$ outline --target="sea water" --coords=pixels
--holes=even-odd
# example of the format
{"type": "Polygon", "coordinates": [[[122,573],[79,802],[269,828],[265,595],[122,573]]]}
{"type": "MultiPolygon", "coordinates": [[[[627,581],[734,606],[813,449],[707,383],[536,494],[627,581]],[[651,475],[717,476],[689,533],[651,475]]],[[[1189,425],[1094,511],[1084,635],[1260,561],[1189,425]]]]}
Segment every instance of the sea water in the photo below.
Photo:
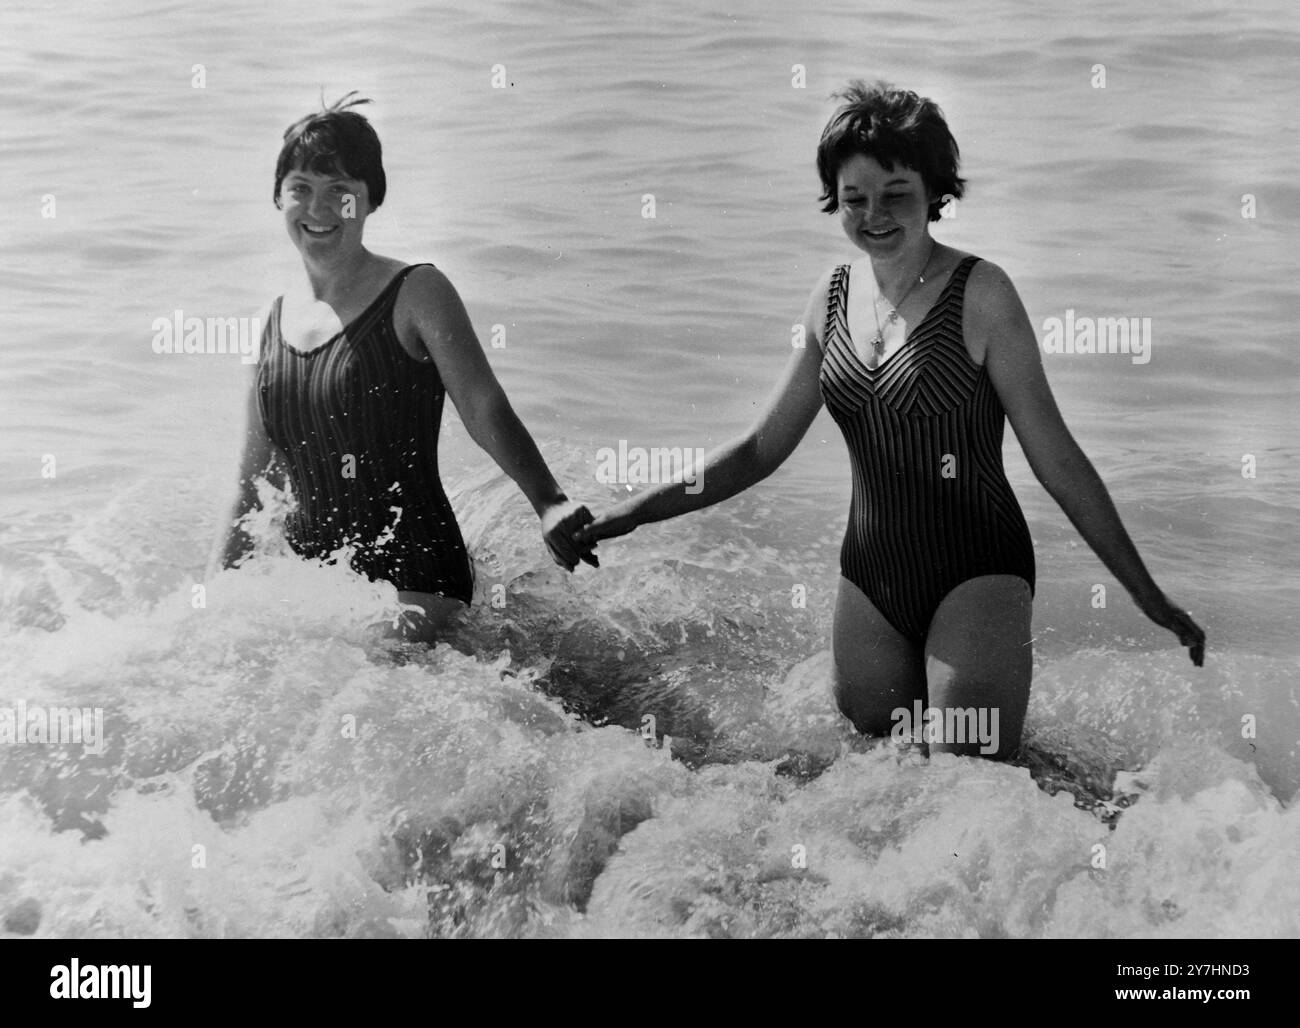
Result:
{"type": "Polygon", "coordinates": [[[1058,12],[992,0],[966,5],[748,4],[731,13],[678,3],[607,3],[101,5],[9,3],[0,17],[5,360],[0,369],[0,710],[100,711],[99,742],[0,744],[0,933],[24,936],[1294,936],[1300,928],[1297,657],[1295,211],[1291,116],[1300,38],[1288,4],[1083,4],[1058,12]],[[233,486],[247,370],[239,354],[157,353],[156,319],[253,318],[302,271],[270,198],[283,127],[327,99],[360,89],[384,144],[390,196],[365,228],[376,252],[440,265],[460,290],[496,373],[568,494],[600,510],[636,487],[600,474],[603,451],[713,448],[745,428],[783,368],[808,291],[826,268],[857,255],[818,204],[813,155],[834,87],[878,75],[937,99],[960,142],[970,191],[933,230],[941,241],[996,262],[1012,276],[1043,339],[1055,320],[1149,319],[1144,355],[1045,348],[1044,364],[1068,424],[1104,479],[1157,582],[1207,630],[1205,667],[1142,616],[1035,480],[1009,431],[1005,462],[1036,542],[1035,671],[1023,760],[1007,766],[863,743],[833,708],[828,640],[849,494],[847,451],[825,412],[781,471],[731,502],[600,545],[601,566],[567,575],[549,562],[527,503],[448,410],[441,451],[444,480],[478,568],[477,602],[454,643],[431,648],[385,641],[370,627],[398,613],[392,587],[288,556],[277,528],[283,501],[269,496],[255,560],[203,582],[218,504],[233,486]]]}

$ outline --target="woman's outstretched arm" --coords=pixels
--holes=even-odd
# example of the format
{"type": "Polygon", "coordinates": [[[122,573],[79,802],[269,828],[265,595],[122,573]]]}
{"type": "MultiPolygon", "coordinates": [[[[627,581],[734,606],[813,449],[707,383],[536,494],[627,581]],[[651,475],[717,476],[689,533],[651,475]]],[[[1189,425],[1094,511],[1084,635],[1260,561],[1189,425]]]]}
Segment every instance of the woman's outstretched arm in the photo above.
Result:
{"type": "Polygon", "coordinates": [[[530,434],[517,416],[485,356],[460,297],[445,275],[433,267],[419,267],[408,276],[407,287],[411,314],[425,348],[434,361],[448,393],[473,440],[514,480],[538,514],[544,539],[555,561],[571,571],[580,559],[596,566],[597,562],[589,547],[577,543],[573,537],[578,528],[592,520],[587,508],[568,499],[552,475],[530,434]]]}
{"type": "Polygon", "coordinates": [[[1203,663],[1204,633],[1191,617],[1163,594],[1147,570],[1122,523],[1104,483],[1065,425],[1045,375],[1036,337],[1024,307],[1009,277],[996,265],[981,261],[973,270],[967,284],[965,325],[972,344],[983,350],[990,377],[1033,472],[1096,554],[1151,620],[1175,633],[1198,667],[1203,663]]]}
{"type": "Polygon", "coordinates": [[[695,469],[697,492],[687,492],[682,483],[666,483],[642,491],[600,514],[578,537],[591,542],[632,532],[638,525],[661,521],[721,502],[741,492],[774,472],[790,455],[806,433],[822,404],[819,385],[823,327],[830,276],[828,272],[814,289],[803,314],[804,347],[794,349],[779,382],[752,426],[743,434],[719,446],[704,459],[703,467],[695,469]]]}

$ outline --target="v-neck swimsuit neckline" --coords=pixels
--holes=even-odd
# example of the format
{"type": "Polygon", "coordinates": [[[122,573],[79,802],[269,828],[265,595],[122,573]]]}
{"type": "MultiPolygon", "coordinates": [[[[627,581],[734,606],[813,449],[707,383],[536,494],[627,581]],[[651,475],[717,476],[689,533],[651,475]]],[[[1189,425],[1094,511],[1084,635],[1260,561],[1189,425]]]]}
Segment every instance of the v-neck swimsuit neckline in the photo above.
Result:
{"type": "MultiPolygon", "coordinates": [[[[911,326],[903,343],[874,366],[867,363],[851,333],[848,333],[849,347],[858,358],[863,368],[870,373],[877,373],[910,345],[935,312],[946,299],[949,292],[955,284],[958,270],[968,261],[978,259],[966,257],[952,269],[944,286],[936,299],[915,326],[911,326]]],[[[850,295],[852,264],[845,266],[843,287],[847,327],[847,306],[850,295]]]]}
{"type": "Polygon", "coordinates": [[[356,327],[364,322],[388,296],[390,292],[403,281],[413,265],[399,270],[388,282],[377,296],[362,311],[328,339],[310,350],[301,350],[288,343],[283,334],[282,321],[283,295],[277,298],[276,303],[277,307],[275,321],[279,341],[289,352],[299,357],[308,358],[314,357],[331,346],[339,339],[350,334],[356,327]]]}

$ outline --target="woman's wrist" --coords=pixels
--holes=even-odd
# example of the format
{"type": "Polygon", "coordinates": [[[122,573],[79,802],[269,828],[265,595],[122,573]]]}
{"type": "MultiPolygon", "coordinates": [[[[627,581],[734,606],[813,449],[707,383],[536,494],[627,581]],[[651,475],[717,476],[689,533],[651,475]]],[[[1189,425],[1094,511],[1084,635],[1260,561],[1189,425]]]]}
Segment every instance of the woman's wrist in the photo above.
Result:
{"type": "Polygon", "coordinates": [[[1153,580],[1149,580],[1139,588],[1131,590],[1130,594],[1134,601],[1140,609],[1145,610],[1162,605],[1167,602],[1163,593],[1153,580]]]}
{"type": "Polygon", "coordinates": [[[532,504],[538,517],[542,518],[551,509],[569,502],[567,495],[555,484],[553,488],[540,496],[533,498],[532,504]]]}

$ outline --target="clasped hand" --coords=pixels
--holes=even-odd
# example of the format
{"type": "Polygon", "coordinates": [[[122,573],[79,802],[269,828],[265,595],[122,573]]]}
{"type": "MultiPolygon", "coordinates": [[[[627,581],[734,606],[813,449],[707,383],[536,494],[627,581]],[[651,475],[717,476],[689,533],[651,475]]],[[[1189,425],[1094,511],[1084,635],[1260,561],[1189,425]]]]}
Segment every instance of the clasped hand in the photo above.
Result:
{"type": "Polygon", "coordinates": [[[542,531],[553,558],[558,565],[572,571],[579,560],[599,568],[599,561],[594,551],[599,540],[623,535],[633,531],[636,525],[632,515],[615,507],[594,517],[585,505],[566,500],[548,509],[542,518],[542,531]]]}

